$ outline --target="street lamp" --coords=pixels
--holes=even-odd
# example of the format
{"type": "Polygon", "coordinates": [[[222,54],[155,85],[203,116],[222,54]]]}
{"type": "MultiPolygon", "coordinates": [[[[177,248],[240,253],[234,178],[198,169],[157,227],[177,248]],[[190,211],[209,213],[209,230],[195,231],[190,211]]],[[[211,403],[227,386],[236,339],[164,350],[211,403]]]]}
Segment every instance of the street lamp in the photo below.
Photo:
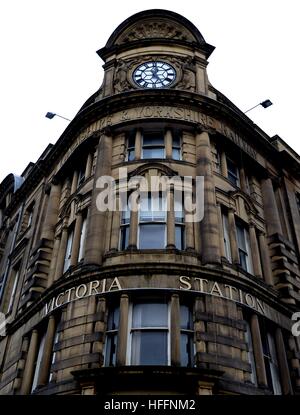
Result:
{"type": "Polygon", "coordinates": [[[257,107],[261,105],[263,108],[267,108],[272,105],[274,104],[268,99],[267,99],[251,108],[244,112],[245,113],[246,113],[257,107]]]}
{"type": "Polygon", "coordinates": [[[50,112],[47,112],[45,116],[47,118],[52,119],[56,116],[64,119],[68,121],[72,121],[71,120],[58,114],[50,112]]]}

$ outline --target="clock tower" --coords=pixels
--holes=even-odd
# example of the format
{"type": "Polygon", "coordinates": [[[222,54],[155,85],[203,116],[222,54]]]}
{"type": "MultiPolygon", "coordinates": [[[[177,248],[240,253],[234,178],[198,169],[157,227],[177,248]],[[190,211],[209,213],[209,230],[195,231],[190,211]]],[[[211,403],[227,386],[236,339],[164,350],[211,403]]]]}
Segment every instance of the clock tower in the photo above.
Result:
{"type": "Polygon", "coordinates": [[[183,17],[175,13],[162,10],[150,10],[145,12],[138,13],[126,20],[113,32],[104,48],[100,49],[97,53],[105,62],[104,66],[105,74],[103,84],[95,99],[100,99],[115,94],[138,89],[164,89],[183,90],[206,95],[210,95],[209,90],[209,84],[206,73],[207,59],[215,48],[206,42],[200,32],[193,24],[183,17]]]}

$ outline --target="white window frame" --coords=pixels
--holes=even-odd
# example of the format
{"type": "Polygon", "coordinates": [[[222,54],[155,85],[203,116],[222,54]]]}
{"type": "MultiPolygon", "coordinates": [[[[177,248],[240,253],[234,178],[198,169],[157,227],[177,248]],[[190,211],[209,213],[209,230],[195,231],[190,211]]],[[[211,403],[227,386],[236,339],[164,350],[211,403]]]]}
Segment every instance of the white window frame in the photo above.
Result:
{"type": "Polygon", "coordinates": [[[45,344],[46,336],[46,331],[44,331],[41,335],[39,342],[39,346],[36,360],[35,364],[33,380],[31,390],[32,393],[35,390],[38,385],[38,379],[41,366],[42,362],[45,344]]]}
{"type": "MultiPolygon", "coordinates": [[[[165,216],[164,220],[150,220],[154,218],[153,214],[149,220],[150,221],[141,221],[141,204],[139,205],[138,218],[138,226],[137,239],[137,243],[138,249],[144,250],[149,249],[165,249],[167,244],[167,213],[166,209],[165,209],[164,214],[165,212],[165,216]],[[140,235],[141,231],[140,226],[147,225],[145,226],[157,225],[163,225],[164,227],[164,239],[163,248],[141,248],[140,245],[140,235]]],[[[148,201],[149,199],[149,195],[150,193],[151,206],[152,204],[152,196],[153,196],[150,192],[148,195],[148,201]]],[[[165,208],[166,208],[167,204],[167,199],[165,199],[164,204],[165,208]]]]}
{"type": "MultiPolygon", "coordinates": [[[[245,271],[251,274],[253,274],[253,268],[251,251],[250,242],[250,238],[248,230],[243,225],[243,224],[238,223],[237,222],[236,227],[242,230],[243,232],[244,243],[246,248],[246,252],[243,248],[240,247],[239,242],[239,238],[237,238],[239,257],[240,259],[240,251],[243,251],[244,254],[246,254],[246,267],[247,269],[245,271]]],[[[237,232],[238,234],[238,230],[237,228],[237,232]]]]}
{"type": "Polygon", "coordinates": [[[228,215],[224,213],[222,213],[222,220],[223,232],[224,248],[226,257],[229,262],[232,263],[232,257],[230,240],[229,229],[228,215]]]}
{"type": "MultiPolygon", "coordinates": [[[[170,331],[171,327],[171,305],[170,301],[166,302],[167,306],[167,322],[168,326],[167,328],[157,327],[153,327],[133,328],[132,326],[133,312],[133,308],[136,303],[143,304],[148,303],[146,298],[144,303],[141,301],[129,303],[128,322],[127,348],[126,353],[126,365],[131,366],[138,366],[141,364],[135,365],[137,364],[132,364],[131,360],[132,344],[132,332],[135,331],[156,331],[154,330],[165,332],[167,331],[167,364],[163,366],[171,366],[171,335],[170,331]]],[[[158,299],[157,301],[159,304],[160,302],[158,299]]]]}
{"type": "Polygon", "coordinates": [[[11,293],[10,296],[9,304],[7,310],[7,314],[9,314],[12,312],[15,296],[19,279],[20,271],[19,267],[17,270],[15,270],[13,269],[14,276],[14,280],[11,293]]]}
{"type": "MultiPolygon", "coordinates": [[[[53,374],[52,365],[54,365],[56,361],[57,353],[56,351],[53,351],[51,361],[49,377],[49,382],[51,382],[53,378],[53,374]]],[[[55,337],[54,335],[53,350],[58,341],[59,337],[59,333],[56,327],[55,337]]]]}
{"type": "Polygon", "coordinates": [[[227,177],[231,184],[237,187],[240,187],[240,177],[239,168],[237,164],[229,157],[226,157],[227,161],[227,177]],[[232,172],[228,167],[228,161],[233,164],[236,168],[236,175],[234,175],[236,177],[236,181],[235,185],[234,182],[233,184],[229,177],[229,171],[231,172],[231,176],[232,175],[234,174],[232,172]]]}
{"type": "Polygon", "coordinates": [[[136,132],[135,135],[130,136],[129,134],[126,138],[126,156],[125,161],[134,161],[136,159],[136,155],[135,142],[136,132]],[[129,151],[132,151],[133,149],[133,152],[134,156],[132,160],[129,160],[129,151]],[[133,146],[129,146],[129,142],[132,138],[133,142],[133,146]]]}
{"type": "Polygon", "coordinates": [[[82,223],[81,231],[80,236],[79,251],[78,258],[78,262],[79,262],[84,259],[85,249],[86,238],[87,232],[87,216],[84,216],[82,223]]]}
{"type": "Polygon", "coordinates": [[[172,136],[172,159],[176,161],[181,161],[182,159],[182,141],[183,143],[182,135],[177,132],[178,133],[174,133],[173,131],[172,136]],[[179,140],[179,147],[176,145],[174,145],[174,134],[178,134],[179,140]],[[179,158],[173,158],[173,150],[177,149],[175,150],[179,149],[179,158]]]}
{"type": "Polygon", "coordinates": [[[160,131],[160,130],[156,132],[159,134],[161,133],[163,138],[163,144],[159,144],[155,145],[154,144],[150,145],[145,145],[144,142],[145,134],[153,134],[154,137],[156,133],[155,131],[146,131],[142,133],[142,159],[157,159],[155,156],[155,158],[153,157],[149,158],[145,157],[144,152],[145,147],[147,149],[151,149],[149,148],[159,149],[163,148],[163,157],[160,158],[165,159],[166,157],[166,150],[165,137],[163,131],[160,131]]]}
{"type": "Polygon", "coordinates": [[[248,350],[247,353],[248,357],[248,361],[251,367],[251,381],[256,387],[257,385],[257,379],[256,364],[254,355],[253,344],[253,339],[250,324],[245,318],[246,328],[245,336],[246,338],[246,342],[248,346],[248,350]]]}
{"type": "Polygon", "coordinates": [[[108,345],[107,347],[108,342],[107,341],[109,336],[112,334],[117,336],[116,347],[116,360],[117,358],[117,354],[118,342],[120,323],[120,304],[113,306],[108,312],[108,319],[109,317],[109,313],[110,313],[112,309],[116,309],[117,307],[119,310],[119,319],[117,327],[114,329],[109,329],[108,331],[106,326],[105,337],[105,341],[103,353],[103,363],[104,367],[114,367],[106,364],[108,349],[108,345]]]}
{"type": "Polygon", "coordinates": [[[275,340],[273,335],[268,331],[267,330],[266,336],[267,334],[267,339],[269,351],[270,355],[265,357],[269,362],[272,381],[272,384],[274,395],[281,395],[282,393],[282,388],[280,380],[280,374],[277,355],[275,340]]]}
{"type": "MultiPolygon", "coordinates": [[[[181,357],[181,352],[182,354],[181,347],[181,335],[183,334],[187,334],[193,338],[191,338],[192,342],[193,355],[192,358],[192,363],[190,367],[194,367],[195,367],[196,363],[195,365],[194,357],[196,353],[196,346],[193,337],[195,332],[194,327],[193,320],[192,322],[193,328],[191,329],[181,328],[181,319],[180,321],[180,363],[181,367],[188,367],[190,366],[182,366],[181,357]]],[[[179,309],[180,307],[180,320],[181,318],[181,307],[184,306],[188,307],[189,311],[190,312],[192,316],[192,321],[193,319],[193,312],[192,307],[188,305],[183,303],[184,304],[180,304],[179,309]]]]}
{"type": "Polygon", "coordinates": [[[68,233],[68,237],[67,242],[65,255],[64,262],[63,273],[64,273],[69,269],[71,261],[72,249],[73,245],[74,233],[74,228],[71,228],[68,233]]]}

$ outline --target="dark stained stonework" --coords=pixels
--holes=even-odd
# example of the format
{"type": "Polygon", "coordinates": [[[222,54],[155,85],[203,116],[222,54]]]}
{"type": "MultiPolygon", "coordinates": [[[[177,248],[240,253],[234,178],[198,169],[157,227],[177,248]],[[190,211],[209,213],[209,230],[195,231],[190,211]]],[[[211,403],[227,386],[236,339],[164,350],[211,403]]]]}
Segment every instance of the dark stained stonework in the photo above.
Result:
{"type": "Polygon", "coordinates": [[[214,49],[191,22],[176,13],[163,10],[149,10],[130,17],[115,30],[104,47],[97,52],[104,63],[103,84],[83,105],[55,145],[49,145],[36,164],[30,163],[20,178],[10,173],[0,185],[0,310],[6,318],[5,336],[0,336],[0,394],[72,395],[76,394],[161,393],[206,395],[219,394],[263,395],[300,393],[300,337],[292,334],[292,314],[300,310],[300,158],[279,136],[269,137],[227,98],[211,85],[207,76],[207,60],[214,49]],[[114,178],[119,190],[124,183],[118,174],[126,168],[128,181],[139,176],[149,181],[155,177],[192,177],[194,199],[196,176],[204,176],[203,206],[204,214],[200,221],[187,222],[188,211],[178,218],[175,207],[176,185],[170,193],[170,211],[154,223],[162,230],[151,244],[144,246],[145,224],[137,212],[131,211],[127,218],[119,211],[98,212],[97,203],[101,188],[96,180],[105,175],[114,178]],[[176,78],[169,88],[139,88],[131,77],[139,64],[163,60],[176,70],[176,78]],[[147,142],[146,137],[162,139],[159,146],[147,142]],[[151,319],[160,318],[159,327],[151,325],[151,319]],[[147,319],[147,306],[151,309],[151,318],[147,319]],[[155,306],[166,311],[161,311],[157,318],[155,306]]]}

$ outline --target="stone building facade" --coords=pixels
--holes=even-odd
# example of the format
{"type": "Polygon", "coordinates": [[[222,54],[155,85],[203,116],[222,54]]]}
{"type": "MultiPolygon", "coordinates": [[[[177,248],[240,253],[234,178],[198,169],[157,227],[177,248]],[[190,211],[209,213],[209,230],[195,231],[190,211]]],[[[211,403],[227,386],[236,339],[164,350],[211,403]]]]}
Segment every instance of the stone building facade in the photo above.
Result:
{"type": "Polygon", "coordinates": [[[49,145],[37,162],[28,166],[20,178],[9,174],[0,185],[0,311],[6,316],[5,336],[0,337],[0,394],[87,394],[150,393],[237,394],[300,394],[300,338],[291,333],[292,314],[300,310],[300,158],[279,136],[270,137],[251,122],[249,118],[209,83],[206,70],[208,59],[214,48],[206,42],[197,28],[182,16],[169,11],[149,10],[130,17],[118,27],[98,54],[104,62],[104,78],[101,88],[87,100],[55,145],[49,145]],[[138,211],[127,202],[141,180],[149,184],[153,178],[170,181],[166,200],[164,192],[146,193],[138,211]],[[99,210],[99,202],[104,186],[100,178],[106,176],[114,178],[117,209],[99,210]],[[201,217],[191,221],[184,193],[178,197],[175,178],[189,178],[189,191],[201,217]],[[124,189],[126,196],[124,210],[118,209],[124,189]],[[167,204],[169,209],[157,209],[167,204]]]}

